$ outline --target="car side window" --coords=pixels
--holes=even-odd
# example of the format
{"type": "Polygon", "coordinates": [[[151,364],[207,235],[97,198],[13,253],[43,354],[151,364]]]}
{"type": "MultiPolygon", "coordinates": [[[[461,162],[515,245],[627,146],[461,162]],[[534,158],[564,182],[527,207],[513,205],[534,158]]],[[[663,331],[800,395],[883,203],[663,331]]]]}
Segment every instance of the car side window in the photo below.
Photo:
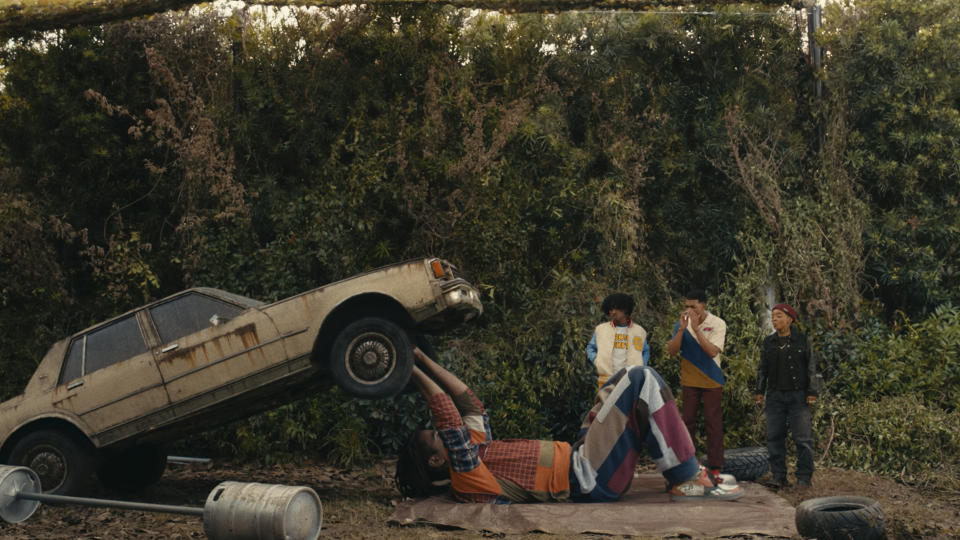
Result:
{"type": "Polygon", "coordinates": [[[226,321],[242,313],[244,309],[232,304],[215,299],[199,293],[190,293],[153,307],[150,311],[158,332],[163,343],[169,343],[189,334],[199,331],[214,325],[210,319],[215,315],[221,320],[226,321]]]}
{"type": "Polygon", "coordinates": [[[147,352],[147,348],[135,316],[129,316],[72,340],[60,378],[61,384],[81,377],[86,374],[147,352]]]}
{"type": "Polygon", "coordinates": [[[60,384],[82,377],[83,356],[82,358],[84,341],[85,336],[80,336],[72,341],[69,350],[68,354],[61,373],[60,384]]]}
{"type": "Polygon", "coordinates": [[[84,358],[84,374],[103,368],[143,353],[148,351],[135,316],[130,316],[87,334],[84,358]]]}

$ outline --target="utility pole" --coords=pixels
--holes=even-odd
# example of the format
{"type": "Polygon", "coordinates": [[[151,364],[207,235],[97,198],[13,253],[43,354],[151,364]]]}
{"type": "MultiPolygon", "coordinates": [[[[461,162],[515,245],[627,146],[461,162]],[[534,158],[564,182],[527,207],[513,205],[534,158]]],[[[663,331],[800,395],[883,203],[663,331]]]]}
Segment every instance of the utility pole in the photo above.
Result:
{"type": "MultiPolygon", "coordinates": [[[[813,91],[815,98],[814,110],[818,112],[822,106],[823,90],[823,83],[821,75],[823,56],[823,47],[819,45],[816,39],[816,32],[822,25],[822,7],[818,0],[808,0],[805,7],[808,25],[807,32],[807,43],[810,62],[814,70],[815,79],[813,85],[813,91]]],[[[818,114],[814,113],[817,123],[817,149],[822,150],[825,144],[825,131],[822,118],[818,114]]]]}
{"type": "MultiPolygon", "coordinates": [[[[812,64],[815,70],[819,71],[822,67],[822,55],[823,49],[817,42],[815,38],[816,31],[822,26],[822,6],[815,2],[812,2],[807,8],[808,22],[808,46],[812,64]]],[[[822,81],[818,78],[815,83],[815,94],[817,98],[822,98],[822,81]]]]}

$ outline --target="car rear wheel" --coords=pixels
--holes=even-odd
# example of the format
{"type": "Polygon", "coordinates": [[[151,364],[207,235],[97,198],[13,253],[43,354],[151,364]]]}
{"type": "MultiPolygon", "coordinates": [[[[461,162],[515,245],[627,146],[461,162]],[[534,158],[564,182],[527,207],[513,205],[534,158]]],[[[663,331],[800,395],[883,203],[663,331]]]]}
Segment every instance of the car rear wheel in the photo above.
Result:
{"type": "Polygon", "coordinates": [[[329,368],[334,382],[349,393],[357,397],[370,398],[388,397],[398,394],[409,381],[414,362],[411,341],[406,331],[394,322],[378,317],[368,317],[353,322],[340,332],[333,344],[329,368]]]}
{"type": "Polygon", "coordinates": [[[15,444],[11,451],[10,460],[13,464],[21,465],[29,468],[35,472],[40,480],[42,491],[46,493],[65,495],[81,493],[87,486],[93,469],[92,450],[62,432],[50,430],[41,430],[29,434],[15,444]]]}
{"type": "Polygon", "coordinates": [[[161,447],[154,445],[141,445],[119,451],[106,451],[102,454],[100,463],[97,470],[98,477],[103,485],[110,489],[126,493],[138,492],[158,481],[162,476],[166,468],[167,458],[166,454],[161,447]]]}

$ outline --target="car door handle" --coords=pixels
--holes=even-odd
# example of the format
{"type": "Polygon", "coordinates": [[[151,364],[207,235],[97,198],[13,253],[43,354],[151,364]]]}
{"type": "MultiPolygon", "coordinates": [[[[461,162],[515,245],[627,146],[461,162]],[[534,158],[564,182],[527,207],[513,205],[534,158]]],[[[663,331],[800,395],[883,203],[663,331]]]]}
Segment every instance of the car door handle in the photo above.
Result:
{"type": "Polygon", "coordinates": [[[78,387],[82,386],[85,382],[81,380],[77,380],[68,384],[67,389],[67,390],[71,390],[78,387]]]}
{"type": "Polygon", "coordinates": [[[161,349],[161,353],[165,353],[176,349],[179,345],[176,343],[165,346],[161,349]]]}

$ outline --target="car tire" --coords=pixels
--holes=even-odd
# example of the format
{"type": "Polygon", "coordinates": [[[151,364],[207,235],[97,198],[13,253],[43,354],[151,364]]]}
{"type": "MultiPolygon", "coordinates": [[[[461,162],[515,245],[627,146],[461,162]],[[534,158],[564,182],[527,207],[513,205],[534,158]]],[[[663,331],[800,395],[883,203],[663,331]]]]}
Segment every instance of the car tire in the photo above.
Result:
{"type": "Polygon", "coordinates": [[[138,492],[155,483],[161,478],[166,468],[167,458],[166,454],[160,446],[154,445],[141,445],[119,451],[112,451],[108,450],[103,452],[97,470],[97,475],[102,485],[109,489],[125,493],[133,493],[138,492]]]}
{"type": "MultiPolygon", "coordinates": [[[[761,447],[743,447],[724,450],[724,465],[721,469],[721,473],[733,475],[739,481],[753,481],[768,471],[769,467],[767,448],[761,447]]],[[[707,454],[700,457],[701,464],[707,465],[707,454]]]]}
{"type": "Polygon", "coordinates": [[[769,467],[768,452],[766,448],[760,447],[745,447],[741,448],[729,449],[724,452],[724,466],[721,471],[726,474],[730,474],[743,481],[752,481],[766,473],[769,467]]]}
{"type": "Polygon", "coordinates": [[[833,496],[805,500],[798,505],[795,514],[795,521],[798,532],[805,538],[816,538],[820,540],[851,539],[856,540],[872,540],[884,537],[884,513],[877,502],[867,497],[851,496],[833,496]]]}
{"type": "Polygon", "coordinates": [[[332,378],[336,384],[355,397],[368,398],[390,397],[399,393],[408,384],[414,363],[411,340],[407,332],[393,321],[377,317],[366,317],[350,324],[340,332],[333,344],[329,367],[332,378]]]}
{"type": "Polygon", "coordinates": [[[36,473],[41,483],[41,488],[44,493],[60,495],[71,495],[81,493],[88,487],[93,467],[93,450],[70,436],[59,431],[49,430],[40,430],[26,435],[13,446],[10,455],[11,464],[26,466],[36,473]]]}
{"type": "MultiPolygon", "coordinates": [[[[439,355],[424,334],[417,334],[414,338],[414,345],[430,358],[436,361],[439,361],[439,355]]],[[[419,389],[411,378],[400,393],[405,394],[411,394],[418,393],[419,389]]]]}

